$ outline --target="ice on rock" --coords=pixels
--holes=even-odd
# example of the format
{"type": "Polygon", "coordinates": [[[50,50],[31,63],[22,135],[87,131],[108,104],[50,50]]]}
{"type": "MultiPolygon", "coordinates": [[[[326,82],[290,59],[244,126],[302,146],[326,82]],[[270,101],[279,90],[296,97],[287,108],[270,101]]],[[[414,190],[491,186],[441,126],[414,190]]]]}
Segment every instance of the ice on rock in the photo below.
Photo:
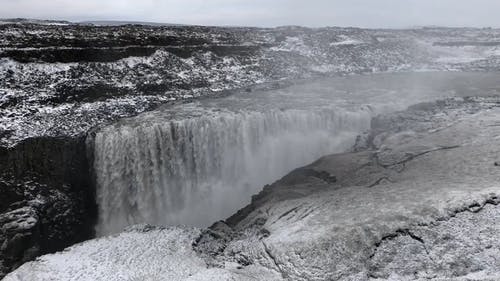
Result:
{"type": "Polygon", "coordinates": [[[314,77],[362,73],[396,72],[418,70],[498,70],[498,47],[493,44],[498,36],[498,30],[462,29],[370,30],[346,28],[329,28],[313,29],[293,27],[284,27],[273,29],[250,28],[246,29],[185,27],[145,27],[133,26],[121,27],[122,32],[118,33],[107,27],[100,28],[85,26],[16,25],[4,24],[0,33],[1,53],[6,52],[0,60],[0,88],[15,92],[16,98],[1,104],[3,110],[0,114],[1,145],[12,146],[29,137],[42,136],[56,136],[62,132],[74,136],[85,132],[94,126],[126,117],[134,116],[175,98],[180,99],[183,95],[206,96],[225,90],[241,89],[257,84],[314,77]],[[74,61],[58,61],[58,52],[82,52],[87,47],[68,40],[78,36],[121,54],[116,61],[78,61],[83,57],[75,54],[74,61]],[[117,43],[120,39],[136,46],[138,38],[142,38],[144,55],[120,53],[125,49],[117,43]],[[71,104],[72,108],[58,114],[64,118],[56,118],[52,114],[36,111],[39,106],[58,106],[62,103],[71,104]],[[167,44],[159,46],[148,44],[150,38],[170,38],[167,44]],[[43,33],[55,46],[28,35],[43,33]],[[74,114],[82,109],[82,104],[88,103],[85,118],[74,114]],[[137,107],[128,107],[118,100],[127,100],[137,107]],[[64,42],[64,47],[58,46],[56,42],[64,42]],[[184,52],[181,44],[188,44],[184,52]],[[463,46],[456,43],[465,42],[463,46]]]}
{"type": "Polygon", "coordinates": [[[500,178],[497,165],[500,127],[496,126],[500,113],[498,98],[455,99],[423,104],[405,111],[381,115],[373,125],[369,141],[382,134],[378,143],[370,145],[375,149],[325,156],[309,165],[294,171],[253,197],[252,203],[224,222],[218,222],[208,229],[138,226],[114,236],[104,237],[74,246],[63,252],[45,256],[26,264],[7,276],[5,280],[48,280],[77,278],[81,280],[158,280],[367,280],[496,280],[500,275],[497,257],[500,253],[498,221],[500,214],[500,178]]]}
{"type": "Polygon", "coordinates": [[[135,223],[208,225],[233,213],[252,198],[252,202],[224,222],[220,221],[209,228],[133,226],[121,233],[78,244],[62,252],[43,256],[11,273],[5,280],[429,280],[500,279],[498,259],[499,175],[498,169],[499,113],[497,98],[455,98],[410,107],[407,111],[393,113],[417,102],[453,97],[498,95],[500,62],[497,29],[420,28],[409,30],[372,30],[353,28],[242,28],[189,26],[175,27],[105,27],[27,22],[26,24],[0,24],[0,143],[2,170],[14,172],[16,182],[2,182],[2,235],[0,275],[43,253],[52,252],[92,236],[94,194],[89,181],[86,152],[94,152],[99,210],[98,235],[115,233],[135,223]],[[196,98],[218,96],[218,101],[196,98]],[[371,131],[355,137],[371,125],[371,131]],[[355,142],[354,152],[346,152],[355,142]],[[40,180],[48,184],[32,186],[40,180]],[[84,53],[102,54],[88,57],[84,53]]]}

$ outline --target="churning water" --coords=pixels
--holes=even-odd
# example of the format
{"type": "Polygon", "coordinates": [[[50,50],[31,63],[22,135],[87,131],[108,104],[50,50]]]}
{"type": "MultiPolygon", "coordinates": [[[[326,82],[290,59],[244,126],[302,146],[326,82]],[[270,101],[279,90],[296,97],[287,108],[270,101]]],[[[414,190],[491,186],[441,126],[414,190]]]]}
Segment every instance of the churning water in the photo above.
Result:
{"type": "Polygon", "coordinates": [[[421,101],[455,95],[471,85],[460,78],[460,73],[419,73],[413,74],[388,74],[335,78],[273,91],[260,91],[235,95],[223,98],[202,100],[187,104],[166,107],[118,122],[97,132],[94,141],[94,155],[99,213],[97,230],[100,235],[116,232],[131,224],[146,223],[165,225],[181,224],[203,226],[228,216],[249,202],[251,195],[258,193],[263,185],[273,182],[293,169],[307,164],[324,155],[349,149],[358,134],[369,128],[371,117],[378,113],[402,109],[411,104],[421,101]]]}

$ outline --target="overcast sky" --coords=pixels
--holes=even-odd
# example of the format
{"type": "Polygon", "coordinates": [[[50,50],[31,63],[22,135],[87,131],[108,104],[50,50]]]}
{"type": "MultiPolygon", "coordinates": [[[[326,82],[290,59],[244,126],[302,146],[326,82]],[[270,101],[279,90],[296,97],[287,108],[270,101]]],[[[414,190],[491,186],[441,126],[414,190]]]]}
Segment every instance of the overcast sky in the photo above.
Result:
{"type": "Polygon", "coordinates": [[[0,0],[0,18],[23,17],[43,19],[63,19],[75,21],[90,20],[126,20],[208,25],[274,26],[285,25],[326,26],[391,27],[397,28],[428,25],[457,26],[500,27],[500,0],[0,0]]]}

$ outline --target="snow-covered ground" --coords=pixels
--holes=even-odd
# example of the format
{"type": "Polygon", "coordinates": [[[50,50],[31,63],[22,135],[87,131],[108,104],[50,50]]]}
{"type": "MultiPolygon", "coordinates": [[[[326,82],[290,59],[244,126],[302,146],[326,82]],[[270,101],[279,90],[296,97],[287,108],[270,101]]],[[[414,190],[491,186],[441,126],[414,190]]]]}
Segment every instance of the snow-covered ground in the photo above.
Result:
{"type": "Polygon", "coordinates": [[[273,29],[198,27],[111,26],[105,27],[69,25],[39,25],[28,22],[15,24],[5,24],[0,27],[0,138],[2,146],[12,146],[29,137],[44,136],[72,136],[84,133],[94,126],[135,115],[172,101],[219,94],[223,91],[252,87],[257,84],[324,76],[360,73],[430,70],[497,70],[499,30],[466,29],[367,30],[352,28],[323,28],[315,29],[287,27],[273,29]]]}
{"type": "Polygon", "coordinates": [[[258,91],[235,94],[224,97],[159,108],[102,128],[89,141],[92,145],[96,183],[96,196],[99,213],[97,228],[99,236],[121,231],[125,226],[141,223],[157,225],[172,225],[183,224],[205,228],[216,220],[229,216],[242,206],[266,184],[273,182],[297,167],[305,165],[322,156],[336,152],[344,152],[352,146],[357,135],[369,128],[372,116],[403,109],[413,104],[457,95],[464,96],[473,92],[477,95],[495,94],[500,85],[497,73],[419,72],[420,73],[377,74],[323,79],[272,91],[258,91]]]}
{"type": "Polygon", "coordinates": [[[500,214],[500,168],[494,163],[499,160],[500,128],[498,121],[500,117],[499,98],[490,98],[456,98],[414,106],[406,111],[383,115],[374,119],[371,132],[359,138],[353,152],[326,156],[308,166],[296,170],[263,190],[251,203],[224,223],[220,222],[206,230],[173,227],[163,228],[140,226],[117,235],[81,243],[59,253],[43,256],[22,266],[7,276],[5,280],[221,280],[493,280],[499,279],[500,231],[496,222],[500,214]]]}
{"type": "MultiPolygon", "coordinates": [[[[95,135],[98,129],[169,103],[181,103],[204,97],[217,97],[236,92],[242,97],[259,89],[282,89],[292,84],[320,77],[345,76],[349,83],[362,83],[355,74],[405,72],[408,85],[382,95],[387,108],[391,108],[398,93],[410,94],[408,101],[419,101],[420,94],[432,94],[436,97],[498,94],[497,75],[500,64],[499,51],[500,31],[493,29],[470,29],[426,28],[407,30],[369,30],[353,28],[320,28],[282,27],[273,29],[184,26],[169,27],[135,26],[93,26],[21,22],[0,24],[0,183],[2,212],[0,219],[7,223],[1,228],[0,275],[39,255],[59,249],[90,237],[95,213],[94,192],[87,159],[94,147],[86,147],[84,141],[87,135],[95,135]],[[422,72],[438,70],[458,74],[450,83],[441,81],[439,72],[431,72],[424,81],[413,78],[413,72],[422,72]],[[460,86],[449,89],[442,84],[460,86]],[[460,71],[477,71],[482,73],[464,73],[460,71]]],[[[309,274],[333,274],[313,268],[307,252],[290,255],[275,250],[280,233],[299,229],[307,235],[309,211],[294,224],[284,219],[308,202],[286,198],[288,203],[269,203],[269,209],[259,209],[265,214],[291,227],[278,228],[268,220],[256,219],[252,228],[242,221],[241,213],[231,221],[247,235],[219,226],[228,237],[214,241],[205,229],[194,250],[208,265],[223,265],[226,269],[209,269],[216,274],[259,276],[265,275],[272,279],[289,275],[291,279],[311,279],[309,274]],[[267,228],[273,228],[268,245],[251,242],[269,235],[267,228]],[[234,249],[227,253],[222,248],[234,249]]],[[[406,122],[393,128],[410,128],[410,121],[416,119],[414,133],[401,134],[395,145],[399,147],[419,134],[420,127],[430,127],[429,135],[443,131],[450,133],[449,139],[468,139],[468,137],[439,127],[447,120],[460,120],[463,109],[476,103],[468,103],[456,110],[396,118],[393,123],[406,122]]],[[[338,215],[330,203],[341,194],[334,182],[340,178],[306,169],[305,174],[333,184],[332,193],[321,193],[328,201],[317,209],[332,215],[338,215]]],[[[383,166],[383,176],[379,178],[363,175],[358,178],[374,180],[368,186],[387,186],[388,191],[407,188],[396,183],[412,181],[387,172],[396,166],[383,166]]],[[[448,172],[443,171],[441,176],[435,174],[442,167],[438,166],[429,174],[414,173],[430,181],[415,185],[426,195],[430,185],[442,186],[448,172]]],[[[427,156],[474,147],[475,140],[455,148],[441,149],[440,143],[423,147],[431,150],[409,150],[427,156]]],[[[383,255],[373,268],[358,267],[374,276],[387,276],[386,269],[397,264],[386,263],[383,255]]],[[[354,182],[346,185],[361,198],[382,196],[383,192],[377,189],[366,191],[354,182]]],[[[481,169],[476,176],[463,169],[461,174],[452,174],[455,178],[478,179],[464,182],[472,184],[489,178],[489,174],[483,179],[481,169]]],[[[431,202],[438,213],[442,211],[439,199],[443,196],[451,208],[462,204],[450,197],[451,191],[431,202]]],[[[369,148],[382,149],[386,142],[383,134],[369,140],[369,148]]],[[[361,94],[365,97],[378,96],[374,84],[367,83],[361,94]]],[[[332,252],[348,246],[333,243],[331,239],[317,239],[333,247],[332,252]]],[[[307,188],[298,191],[294,184],[295,191],[283,193],[296,196],[309,194],[307,188]]],[[[462,159],[447,171],[465,167],[469,159],[462,159]]],[[[346,237],[340,230],[331,229],[333,237],[346,237]]],[[[396,242],[411,235],[404,231],[399,239],[384,239],[396,242]]],[[[364,109],[375,112],[370,106],[371,100],[367,97],[364,109]]],[[[350,266],[341,262],[339,272],[346,272],[350,266]]],[[[476,150],[481,153],[490,145],[485,142],[476,150]]],[[[169,239],[170,231],[182,231],[169,228],[162,233],[169,239]]],[[[306,196],[304,200],[323,202],[315,197],[306,196]]],[[[190,249],[185,251],[186,260],[192,260],[190,249]]],[[[374,155],[370,154],[363,161],[372,163],[374,155]]],[[[348,96],[354,92],[348,86],[343,95],[348,96]]],[[[200,230],[183,228],[186,233],[196,233],[200,230]]],[[[364,239],[367,250],[374,240],[364,239]]],[[[496,107],[493,103],[477,103],[481,106],[496,107]]],[[[387,157],[407,157],[398,152],[387,157]]],[[[246,214],[256,206],[252,205],[241,212],[246,214]]],[[[350,253],[361,260],[367,255],[350,253]]],[[[385,229],[367,233],[382,235],[385,229]]],[[[128,257],[124,249],[118,260],[128,257]]],[[[470,199],[480,195],[471,190],[470,199]]],[[[348,98],[342,106],[352,106],[348,98]]],[[[490,123],[492,135],[497,126],[490,123]]],[[[457,190],[472,188],[458,185],[457,190]]],[[[457,268],[446,263],[443,268],[457,268]]],[[[317,181],[304,186],[317,186],[317,181]]],[[[385,152],[376,155],[382,160],[385,152]]],[[[55,274],[62,271],[47,269],[55,274]]],[[[50,269],[51,263],[42,263],[50,269]]],[[[391,84],[390,78],[382,83],[391,84]]],[[[283,247],[296,247],[285,243],[283,247]]],[[[178,252],[175,247],[170,256],[178,252]]],[[[315,89],[301,88],[307,92],[315,89]]],[[[326,268],[336,268],[329,263],[326,268]]],[[[105,266],[100,272],[108,272],[105,266]]],[[[488,135],[495,141],[497,136],[488,135]]],[[[432,273],[421,274],[430,277],[432,273]]],[[[252,165],[261,168],[265,165],[252,165]]]]}

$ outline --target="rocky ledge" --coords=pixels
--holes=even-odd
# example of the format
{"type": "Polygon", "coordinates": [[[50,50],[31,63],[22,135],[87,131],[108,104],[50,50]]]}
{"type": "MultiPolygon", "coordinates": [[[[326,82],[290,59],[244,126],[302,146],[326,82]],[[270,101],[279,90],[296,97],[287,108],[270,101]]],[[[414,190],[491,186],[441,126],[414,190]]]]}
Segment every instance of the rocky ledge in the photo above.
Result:
{"type": "Polygon", "coordinates": [[[500,124],[500,98],[458,98],[413,106],[407,110],[373,118],[371,131],[359,138],[352,152],[326,156],[308,166],[297,169],[254,196],[250,204],[228,219],[203,230],[193,228],[138,226],[117,235],[89,241],[71,247],[62,252],[43,256],[22,266],[7,276],[5,280],[63,280],[75,278],[82,280],[386,280],[500,280],[500,229],[497,222],[500,215],[500,170],[499,166],[500,124]]]}
{"type": "Polygon", "coordinates": [[[500,29],[462,29],[430,28],[406,30],[378,30],[334,27],[313,29],[300,27],[260,28],[205,27],[195,26],[94,26],[69,24],[59,25],[45,25],[19,21],[0,25],[0,147],[13,147],[24,139],[45,136],[75,136],[86,133],[92,127],[136,115],[165,103],[205,96],[214,96],[237,89],[249,89],[255,84],[274,83],[317,77],[361,73],[430,70],[497,71],[499,67],[500,29]]]}
{"type": "Polygon", "coordinates": [[[282,27],[273,29],[187,26],[180,27],[150,26],[97,26],[79,25],[63,22],[37,22],[14,20],[0,24],[0,192],[4,195],[0,199],[0,276],[39,255],[60,250],[70,245],[93,237],[93,221],[97,218],[92,179],[92,159],[87,156],[86,135],[93,128],[150,110],[162,104],[183,101],[205,96],[217,96],[228,91],[245,91],[260,87],[281,87],[289,82],[316,77],[360,73],[427,70],[499,71],[499,54],[500,30],[463,28],[458,29],[428,28],[405,30],[372,30],[340,27],[322,28],[282,27]]]}
{"type": "Polygon", "coordinates": [[[43,254],[60,250],[73,244],[94,237],[93,227],[96,216],[96,209],[94,197],[94,192],[85,143],[85,138],[53,137],[42,137],[25,140],[14,149],[6,149],[0,148],[0,192],[2,196],[0,200],[0,278],[23,263],[43,254]]]}

